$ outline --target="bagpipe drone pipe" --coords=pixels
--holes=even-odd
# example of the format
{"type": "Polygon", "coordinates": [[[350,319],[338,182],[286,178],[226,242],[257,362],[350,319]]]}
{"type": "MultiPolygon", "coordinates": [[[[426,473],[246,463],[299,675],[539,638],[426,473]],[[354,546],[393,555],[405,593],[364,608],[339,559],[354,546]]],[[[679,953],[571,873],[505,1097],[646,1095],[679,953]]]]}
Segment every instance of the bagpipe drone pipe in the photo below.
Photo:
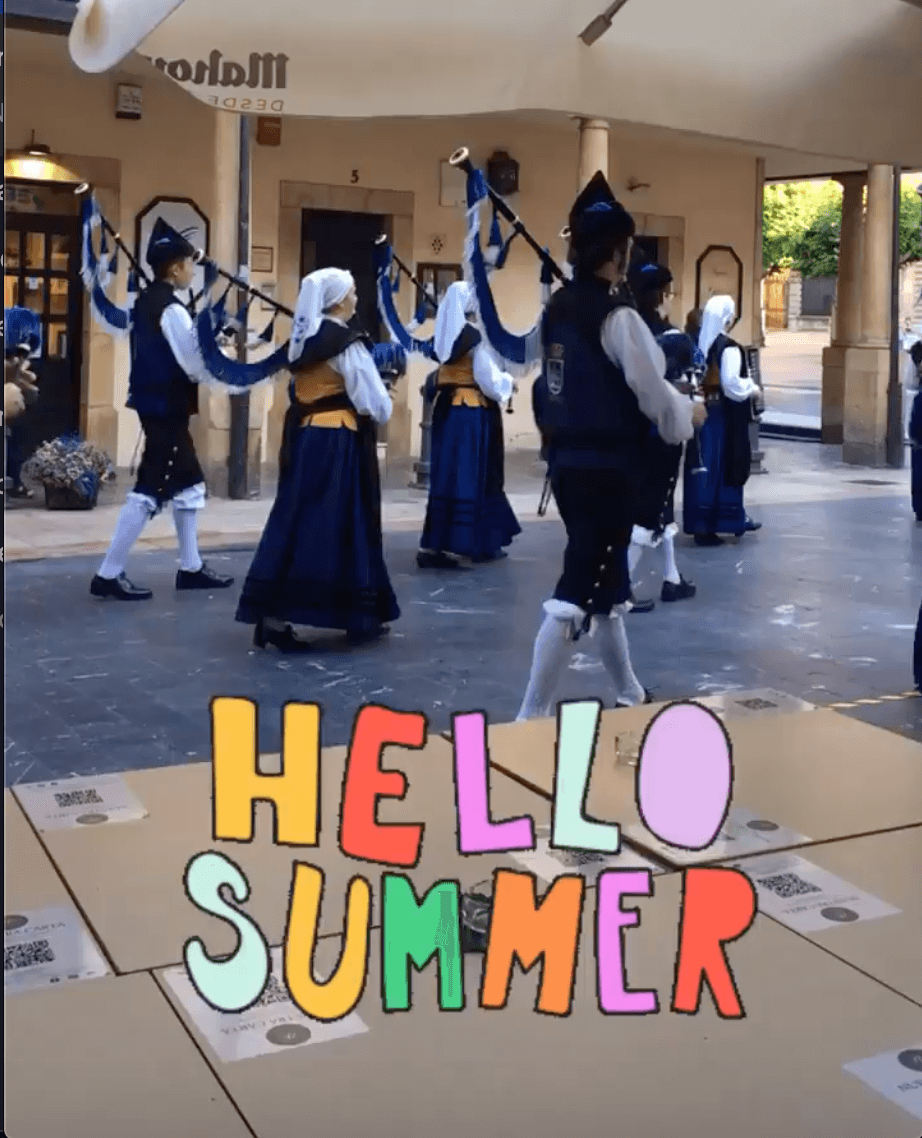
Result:
{"type": "MultiPolygon", "coordinates": [[[[224,350],[235,338],[239,344],[247,328],[250,307],[255,299],[272,308],[272,317],[263,331],[247,339],[243,345],[246,351],[266,348],[274,342],[276,322],[279,316],[294,318],[294,311],[220,267],[200,250],[194,260],[204,268],[205,286],[202,292],[191,298],[188,307],[194,321],[201,355],[210,381],[232,394],[245,392],[272,381],[289,369],[288,341],[262,359],[249,362],[244,358],[233,358],[224,350]],[[244,296],[235,314],[227,313],[230,292],[235,289],[244,296]],[[221,280],[227,283],[222,292],[216,287],[221,280]]],[[[124,338],[131,332],[134,305],[140,289],[152,283],[147,274],[101,211],[87,184],[82,184],[74,192],[83,198],[82,266],[81,278],[89,296],[94,319],[111,335],[124,338]],[[118,271],[119,254],[128,264],[128,302],[123,308],[107,294],[118,271]]],[[[372,353],[386,386],[390,387],[406,369],[405,353],[394,351],[394,344],[374,345],[372,353]]]]}

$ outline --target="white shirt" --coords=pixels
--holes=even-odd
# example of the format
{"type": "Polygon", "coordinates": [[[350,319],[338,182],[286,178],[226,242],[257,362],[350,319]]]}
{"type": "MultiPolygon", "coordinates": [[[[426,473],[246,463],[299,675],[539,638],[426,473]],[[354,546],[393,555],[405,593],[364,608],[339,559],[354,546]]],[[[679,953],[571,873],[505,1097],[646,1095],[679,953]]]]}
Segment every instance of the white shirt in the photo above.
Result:
{"type": "Polygon", "coordinates": [[[721,358],[720,373],[721,387],[727,398],[734,402],[741,403],[759,393],[758,385],[749,377],[742,376],[742,351],[736,347],[729,347],[724,350],[721,358]]]}
{"type": "Polygon", "coordinates": [[[195,326],[188,310],[178,300],[165,307],[160,320],[160,328],[178,364],[194,383],[207,382],[210,377],[204,363],[195,326]]]}
{"type": "Polygon", "coordinates": [[[695,433],[692,418],[693,404],[691,399],[679,393],[665,378],[666,366],[665,356],[644,321],[634,309],[620,306],[609,315],[602,326],[601,341],[603,349],[610,360],[623,371],[628,385],[635,395],[642,412],[656,427],[663,441],[671,445],[678,445],[691,439],[695,433]]]}
{"type": "Polygon", "coordinates": [[[500,403],[506,402],[511,398],[513,391],[513,378],[498,367],[488,349],[483,343],[479,343],[473,350],[473,377],[480,390],[490,399],[500,403]]]}

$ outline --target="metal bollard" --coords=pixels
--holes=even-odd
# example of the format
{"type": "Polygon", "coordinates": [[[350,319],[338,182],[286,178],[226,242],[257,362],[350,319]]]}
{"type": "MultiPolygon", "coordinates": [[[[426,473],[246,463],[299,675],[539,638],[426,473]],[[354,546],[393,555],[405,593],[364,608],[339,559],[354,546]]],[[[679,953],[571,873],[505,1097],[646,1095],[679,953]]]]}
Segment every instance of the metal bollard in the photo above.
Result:
{"type": "Polygon", "coordinates": [[[426,385],[419,389],[423,400],[422,416],[420,425],[421,435],[421,442],[420,457],[413,467],[415,478],[410,484],[411,488],[428,490],[430,485],[431,463],[431,443],[433,402],[426,398],[426,385]]]}

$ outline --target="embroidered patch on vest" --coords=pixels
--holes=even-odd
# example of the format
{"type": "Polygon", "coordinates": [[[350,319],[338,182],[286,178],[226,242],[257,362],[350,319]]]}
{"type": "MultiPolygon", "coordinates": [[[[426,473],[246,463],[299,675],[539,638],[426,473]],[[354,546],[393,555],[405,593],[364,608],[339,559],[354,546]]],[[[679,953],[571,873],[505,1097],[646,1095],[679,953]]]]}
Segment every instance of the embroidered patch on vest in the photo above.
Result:
{"type": "Polygon", "coordinates": [[[550,345],[548,350],[545,369],[547,386],[550,395],[554,397],[561,397],[564,385],[564,350],[562,345],[550,345]]]}

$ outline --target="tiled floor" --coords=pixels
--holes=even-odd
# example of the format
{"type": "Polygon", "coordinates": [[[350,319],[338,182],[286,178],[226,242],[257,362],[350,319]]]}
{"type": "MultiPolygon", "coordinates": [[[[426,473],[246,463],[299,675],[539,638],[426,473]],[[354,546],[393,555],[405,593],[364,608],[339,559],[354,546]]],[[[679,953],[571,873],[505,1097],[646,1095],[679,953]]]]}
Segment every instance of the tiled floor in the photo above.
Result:
{"type": "MultiPolygon", "coordinates": [[[[87,594],[96,558],[66,558],[7,566],[7,662],[6,783],[206,760],[209,754],[209,701],[217,693],[258,699],[263,748],[278,748],[280,705],[289,700],[317,700],[324,706],[323,743],[346,744],[357,709],[369,700],[429,714],[431,730],[444,730],[453,711],[485,709],[495,723],[514,719],[524,689],[540,608],[559,572],[563,535],[558,521],[527,523],[508,560],[464,574],[421,573],[415,565],[416,530],[388,534],[387,555],[403,613],[388,640],[356,651],[329,637],[311,657],[287,658],[252,650],[249,629],[233,622],[237,589],[210,597],[173,592],[174,555],[166,552],[137,553],[130,568],[132,577],[156,590],[153,603],[140,605],[95,604],[87,594]]],[[[699,586],[696,599],[628,618],[636,671],[658,698],[694,697],[719,691],[771,687],[824,705],[904,693],[911,687],[912,638],[922,590],[919,550],[922,540],[903,494],[764,505],[757,513],[766,523],[762,532],[712,551],[679,544],[679,568],[699,586]]],[[[559,696],[613,698],[591,640],[580,642],[559,696]]],[[[844,712],[922,739],[922,700],[910,698],[848,707],[844,712]]],[[[647,553],[635,592],[648,595],[656,589],[657,553],[647,553]]],[[[251,554],[245,551],[219,554],[218,567],[244,577],[251,554]]],[[[753,499],[769,478],[752,480],[753,499]]]]}

